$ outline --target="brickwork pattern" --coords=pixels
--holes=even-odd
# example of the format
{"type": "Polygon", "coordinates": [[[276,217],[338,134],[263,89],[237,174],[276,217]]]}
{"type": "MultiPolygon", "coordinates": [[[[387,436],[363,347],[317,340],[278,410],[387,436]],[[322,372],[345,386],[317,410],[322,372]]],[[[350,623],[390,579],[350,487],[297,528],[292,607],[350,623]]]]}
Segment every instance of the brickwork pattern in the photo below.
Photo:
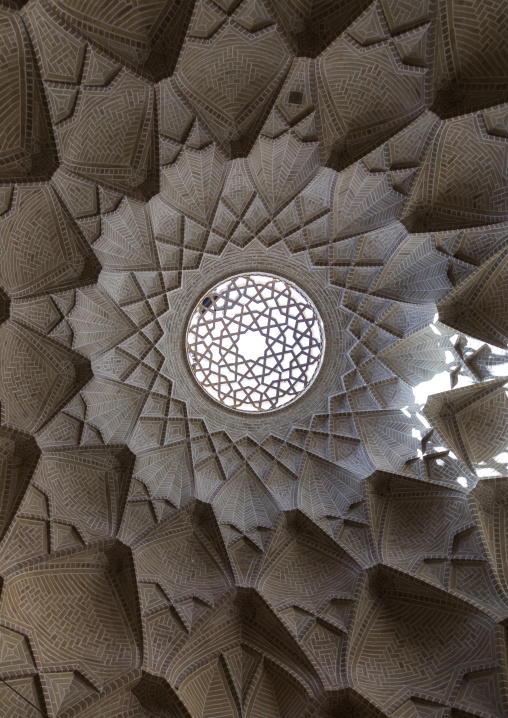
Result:
{"type": "Polygon", "coordinates": [[[448,0],[0,0],[0,714],[11,717],[124,718],[501,718],[508,714],[507,624],[508,620],[507,350],[508,104],[507,1],[448,0]],[[199,388],[187,362],[185,336],[191,313],[210,289],[232,276],[255,272],[281,277],[301,288],[321,316],[326,343],[320,371],[306,393],[274,412],[246,414],[216,403],[199,388]]]}

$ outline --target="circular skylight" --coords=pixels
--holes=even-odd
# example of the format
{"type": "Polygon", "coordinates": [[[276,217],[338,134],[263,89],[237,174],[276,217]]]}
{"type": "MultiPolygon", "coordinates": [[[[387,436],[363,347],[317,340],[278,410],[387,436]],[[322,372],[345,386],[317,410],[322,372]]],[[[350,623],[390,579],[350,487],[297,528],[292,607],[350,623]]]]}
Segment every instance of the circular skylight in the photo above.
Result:
{"type": "Polygon", "coordinates": [[[292,283],[273,276],[262,274],[246,274],[230,278],[211,289],[199,302],[190,319],[187,332],[187,357],[196,380],[209,395],[225,406],[244,412],[261,412],[273,410],[286,405],[298,398],[312,383],[320,367],[324,349],[324,335],[322,322],[315,307],[306,295],[292,283]]]}

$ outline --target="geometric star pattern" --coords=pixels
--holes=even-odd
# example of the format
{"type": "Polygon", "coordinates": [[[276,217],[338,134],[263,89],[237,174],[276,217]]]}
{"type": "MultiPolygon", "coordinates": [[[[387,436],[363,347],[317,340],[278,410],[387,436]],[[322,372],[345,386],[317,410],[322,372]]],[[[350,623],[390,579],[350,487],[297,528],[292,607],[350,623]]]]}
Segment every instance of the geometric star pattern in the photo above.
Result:
{"type": "Polygon", "coordinates": [[[190,321],[187,337],[187,353],[194,376],[207,393],[226,406],[243,411],[264,411],[281,407],[294,400],[309,386],[321,363],[323,350],[322,325],[313,307],[294,286],[283,280],[265,275],[243,275],[229,280],[212,289],[199,304],[190,321]]]}
{"type": "Polygon", "coordinates": [[[10,717],[93,718],[338,718],[501,718],[508,714],[506,625],[508,618],[507,342],[508,104],[507,2],[380,0],[159,0],[144,4],[120,0],[0,0],[0,508],[0,712],[10,717]],[[326,342],[318,373],[297,400],[270,411],[234,411],[201,391],[188,364],[185,339],[191,311],[227,278],[251,275],[281,277],[313,302],[326,342]]]}

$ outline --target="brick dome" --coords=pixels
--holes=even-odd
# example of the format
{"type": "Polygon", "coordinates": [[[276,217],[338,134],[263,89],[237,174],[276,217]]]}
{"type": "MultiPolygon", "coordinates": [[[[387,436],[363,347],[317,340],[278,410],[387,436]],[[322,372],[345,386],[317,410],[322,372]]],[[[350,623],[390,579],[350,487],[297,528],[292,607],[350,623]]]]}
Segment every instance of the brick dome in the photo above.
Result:
{"type": "MultiPolygon", "coordinates": [[[[508,533],[508,184],[508,1],[473,0],[0,0],[0,492],[0,715],[14,718],[500,718],[508,713],[508,533]],[[251,413],[238,401],[219,403],[197,384],[186,337],[192,313],[231,277],[274,276],[310,301],[324,338],[318,369],[298,396],[251,413]]],[[[285,348],[272,353],[283,377],[285,348]]]]}

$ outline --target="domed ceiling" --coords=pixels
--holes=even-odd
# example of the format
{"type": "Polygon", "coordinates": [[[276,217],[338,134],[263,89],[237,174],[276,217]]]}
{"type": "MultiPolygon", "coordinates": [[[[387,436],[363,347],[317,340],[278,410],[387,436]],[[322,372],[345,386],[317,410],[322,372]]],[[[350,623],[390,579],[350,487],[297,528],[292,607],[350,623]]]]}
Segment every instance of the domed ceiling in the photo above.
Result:
{"type": "Polygon", "coordinates": [[[508,448],[508,308],[508,2],[464,0],[0,0],[1,71],[0,76],[0,403],[0,712],[3,716],[69,718],[498,718],[508,715],[508,448]],[[325,340],[322,364],[307,392],[273,412],[240,413],[218,403],[198,386],[186,357],[186,332],[193,310],[224,279],[253,273],[281,277],[307,296],[322,320],[325,340]]]}

